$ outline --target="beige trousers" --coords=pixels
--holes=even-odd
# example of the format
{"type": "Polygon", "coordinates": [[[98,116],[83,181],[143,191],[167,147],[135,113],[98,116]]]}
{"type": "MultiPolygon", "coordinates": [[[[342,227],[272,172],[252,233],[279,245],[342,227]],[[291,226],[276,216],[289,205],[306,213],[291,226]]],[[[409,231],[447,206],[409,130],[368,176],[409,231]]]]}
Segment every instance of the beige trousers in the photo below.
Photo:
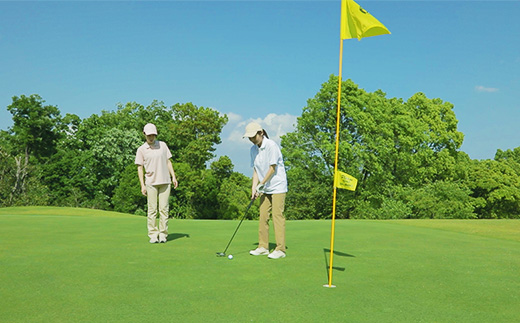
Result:
{"type": "Polygon", "coordinates": [[[269,216],[271,212],[274,225],[276,244],[276,249],[285,252],[286,247],[285,242],[285,219],[284,215],[285,199],[286,193],[282,193],[278,194],[263,194],[260,198],[260,208],[259,231],[259,247],[269,249],[269,216]]]}
{"type": "Polygon", "coordinates": [[[147,193],[147,198],[148,208],[147,219],[148,237],[153,238],[166,239],[168,232],[168,220],[169,206],[168,201],[170,194],[171,184],[164,184],[162,185],[146,185],[147,193]],[[157,227],[157,213],[159,210],[159,227],[157,227]]]}

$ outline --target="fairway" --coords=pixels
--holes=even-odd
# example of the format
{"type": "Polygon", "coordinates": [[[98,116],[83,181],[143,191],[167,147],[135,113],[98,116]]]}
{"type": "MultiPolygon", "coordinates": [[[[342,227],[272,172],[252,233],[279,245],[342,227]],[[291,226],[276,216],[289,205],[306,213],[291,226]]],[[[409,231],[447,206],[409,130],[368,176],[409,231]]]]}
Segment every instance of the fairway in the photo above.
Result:
{"type": "MultiPolygon", "coordinates": [[[[216,252],[223,251],[239,221],[187,220],[170,220],[169,241],[165,244],[149,244],[144,217],[85,209],[24,207],[0,209],[0,322],[147,322],[152,320],[185,322],[519,322],[520,316],[520,220],[479,221],[431,220],[370,221],[360,220],[336,220],[336,230],[333,283],[337,288],[323,288],[327,282],[331,221],[287,221],[287,258],[276,260],[249,256],[248,251],[257,247],[257,221],[244,221],[227,253],[235,255],[233,260],[216,256],[216,252]]],[[[275,239],[271,228],[271,243],[275,239]]]]}

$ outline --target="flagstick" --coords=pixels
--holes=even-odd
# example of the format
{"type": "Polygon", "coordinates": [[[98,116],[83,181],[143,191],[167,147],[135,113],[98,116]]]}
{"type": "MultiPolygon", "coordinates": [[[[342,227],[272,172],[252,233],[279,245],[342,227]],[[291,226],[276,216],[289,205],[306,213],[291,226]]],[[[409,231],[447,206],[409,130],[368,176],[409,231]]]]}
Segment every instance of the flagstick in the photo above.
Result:
{"type": "Polygon", "coordinates": [[[342,72],[343,41],[343,39],[340,39],[340,51],[338,83],[337,111],[336,122],[336,134],[335,151],[335,155],[333,189],[333,203],[332,218],[331,237],[330,250],[329,275],[328,285],[324,285],[324,287],[332,288],[337,286],[332,285],[332,272],[333,266],[334,244],[335,223],[336,203],[337,179],[338,164],[339,144],[340,118],[341,96],[342,72]]]}

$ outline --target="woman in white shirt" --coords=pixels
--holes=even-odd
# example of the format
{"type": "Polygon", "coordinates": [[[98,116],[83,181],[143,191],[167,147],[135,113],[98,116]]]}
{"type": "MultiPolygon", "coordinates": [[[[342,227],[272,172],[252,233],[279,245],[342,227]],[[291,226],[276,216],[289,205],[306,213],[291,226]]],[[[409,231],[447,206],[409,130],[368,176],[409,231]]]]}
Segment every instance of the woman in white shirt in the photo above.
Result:
{"type": "Polygon", "coordinates": [[[253,144],[250,151],[251,157],[251,166],[253,167],[252,190],[251,200],[260,196],[259,242],[257,249],[249,251],[252,256],[268,255],[268,258],[275,259],[283,258],[286,256],[285,235],[285,219],[284,214],[285,198],[287,190],[287,181],[283,158],[279,146],[273,141],[269,139],[267,133],[258,123],[252,122],[247,125],[245,133],[243,137],[248,137],[253,144]],[[276,240],[276,247],[274,251],[269,254],[269,223],[270,213],[272,213],[276,240]]]}
{"type": "Polygon", "coordinates": [[[141,191],[143,195],[147,197],[148,210],[147,215],[147,221],[148,235],[150,239],[150,243],[166,243],[168,234],[168,216],[169,208],[168,201],[172,184],[175,189],[178,185],[170,158],[173,157],[165,142],[156,140],[157,134],[157,130],[154,124],[149,123],[145,125],[143,132],[146,137],[146,142],[137,149],[135,162],[138,166],[138,174],[141,186],[141,191]],[[159,227],[156,225],[157,211],[159,211],[159,227]]]}

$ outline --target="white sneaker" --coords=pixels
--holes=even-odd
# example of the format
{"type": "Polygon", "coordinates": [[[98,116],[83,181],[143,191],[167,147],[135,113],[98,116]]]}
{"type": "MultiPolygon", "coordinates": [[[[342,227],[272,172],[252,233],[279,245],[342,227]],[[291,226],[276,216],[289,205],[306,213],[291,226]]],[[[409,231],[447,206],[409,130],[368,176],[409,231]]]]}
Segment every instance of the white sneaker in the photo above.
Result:
{"type": "Polygon", "coordinates": [[[159,240],[160,243],[166,243],[167,242],[167,238],[165,237],[161,237],[159,240]]]}
{"type": "Polygon", "coordinates": [[[269,250],[265,249],[267,248],[260,247],[258,248],[250,251],[250,255],[258,256],[259,255],[267,255],[269,254],[269,250]]]}
{"type": "Polygon", "coordinates": [[[156,243],[157,243],[160,241],[156,238],[158,237],[154,237],[149,239],[151,240],[149,242],[153,244],[156,243]]]}
{"type": "Polygon", "coordinates": [[[277,259],[286,257],[286,253],[280,250],[276,250],[274,251],[268,255],[268,258],[273,259],[277,259]]]}

